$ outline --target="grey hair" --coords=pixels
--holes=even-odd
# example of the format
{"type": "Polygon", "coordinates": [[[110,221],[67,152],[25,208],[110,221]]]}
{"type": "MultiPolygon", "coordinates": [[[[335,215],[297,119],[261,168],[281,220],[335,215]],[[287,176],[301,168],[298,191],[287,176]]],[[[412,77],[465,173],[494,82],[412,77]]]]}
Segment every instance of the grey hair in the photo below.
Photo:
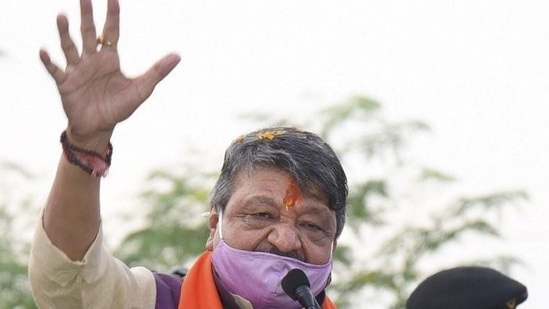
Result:
{"type": "Polygon", "coordinates": [[[345,223],[348,189],[346,176],[338,157],[330,146],[316,134],[288,127],[273,127],[251,132],[233,141],[226,151],[220,175],[210,194],[210,206],[218,212],[224,211],[233,191],[233,182],[238,173],[246,169],[252,169],[256,167],[272,167],[283,170],[293,176],[303,192],[308,195],[317,196],[319,192],[325,195],[328,201],[328,207],[336,213],[336,239],[341,233],[345,223]]]}

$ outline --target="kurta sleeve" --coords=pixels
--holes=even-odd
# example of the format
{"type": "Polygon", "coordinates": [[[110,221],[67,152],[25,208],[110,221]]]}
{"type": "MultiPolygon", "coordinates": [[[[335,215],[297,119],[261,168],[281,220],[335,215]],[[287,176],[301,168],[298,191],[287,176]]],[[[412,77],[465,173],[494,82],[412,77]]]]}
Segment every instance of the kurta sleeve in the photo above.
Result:
{"type": "Polygon", "coordinates": [[[107,252],[102,243],[102,233],[101,228],[93,243],[81,261],[71,261],[63,252],[53,245],[44,230],[41,219],[35,231],[29,264],[29,275],[33,296],[39,308],[45,309],[54,308],[112,308],[151,309],[155,308],[156,294],[155,280],[151,271],[143,267],[130,268],[107,252]]]}

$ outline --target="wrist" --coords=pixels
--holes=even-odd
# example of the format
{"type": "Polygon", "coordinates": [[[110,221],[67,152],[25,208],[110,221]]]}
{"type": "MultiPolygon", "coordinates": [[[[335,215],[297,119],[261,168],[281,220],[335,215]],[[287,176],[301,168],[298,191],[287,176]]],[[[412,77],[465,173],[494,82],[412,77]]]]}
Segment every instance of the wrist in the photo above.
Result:
{"type": "Polygon", "coordinates": [[[94,177],[104,177],[108,174],[108,170],[110,166],[113,148],[109,141],[106,146],[100,153],[92,149],[82,148],[73,144],[68,137],[65,130],[61,135],[60,139],[63,149],[64,155],[68,162],[76,166],[94,177]]]}
{"type": "Polygon", "coordinates": [[[77,133],[70,125],[64,132],[70,144],[81,149],[92,151],[99,153],[103,152],[110,144],[110,140],[112,135],[112,131],[97,132],[93,134],[81,134],[77,133]]]}

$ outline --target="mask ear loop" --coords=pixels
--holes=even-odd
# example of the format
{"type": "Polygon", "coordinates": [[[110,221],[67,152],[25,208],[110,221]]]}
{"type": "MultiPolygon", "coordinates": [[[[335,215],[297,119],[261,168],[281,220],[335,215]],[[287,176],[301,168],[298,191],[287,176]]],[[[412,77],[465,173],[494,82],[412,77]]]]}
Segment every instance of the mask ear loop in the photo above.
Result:
{"type": "MultiPolygon", "coordinates": [[[[222,212],[219,212],[218,224],[218,228],[220,237],[220,239],[223,239],[222,232],[222,212]]],[[[205,212],[201,214],[201,217],[205,217],[205,218],[210,216],[211,214],[211,212],[205,212]]],[[[333,247],[333,242],[332,245],[333,247]]]]}
{"type": "Polygon", "coordinates": [[[218,227],[220,239],[223,240],[222,229],[222,212],[220,211],[218,215],[218,227]]]}

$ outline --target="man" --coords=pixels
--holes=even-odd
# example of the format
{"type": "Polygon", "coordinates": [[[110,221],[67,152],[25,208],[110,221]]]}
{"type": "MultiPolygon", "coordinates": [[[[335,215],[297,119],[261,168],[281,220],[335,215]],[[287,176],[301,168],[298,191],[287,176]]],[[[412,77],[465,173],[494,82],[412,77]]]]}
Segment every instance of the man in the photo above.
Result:
{"type": "Polygon", "coordinates": [[[119,37],[119,5],[117,0],[109,0],[106,20],[102,34],[98,38],[93,20],[91,0],[80,0],[81,15],[82,53],[78,52],[70,35],[67,17],[60,15],[57,20],[61,44],[68,66],[63,69],[52,63],[47,52],[40,50],[40,58],[57,85],[69,124],[61,136],[62,154],[41,223],[36,230],[29,267],[33,295],[40,308],[241,308],[302,308],[301,304],[286,294],[281,286],[281,281],[291,269],[301,269],[308,278],[313,299],[323,308],[336,308],[323,291],[330,281],[333,250],[344,226],[347,191],[346,176],[333,150],[317,136],[311,133],[284,127],[259,130],[236,139],[227,150],[220,176],[212,191],[209,224],[210,235],[206,243],[206,250],[183,278],[169,274],[154,273],[142,267],[129,268],[103,249],[99,198],[101,177],[105,175],[110,165],[113,149],[109,141],[117,124],[126,119],[145,101],[155,87],[179,62],[179,56],[171,54],[161,59],[143,75],[130,80],[121,73],[116,45],[119,37]]]}
{"type": "Polygon", "coordinates": [[[497,271],[491,268],[475,266],[463,266],[440,271],[429,277],[419,284],[417,288],[413,291],[408,300],[405,309],[514,309],[527,299],[527,290],[525,286],[517,281],[508,277],[497,271]]]}

